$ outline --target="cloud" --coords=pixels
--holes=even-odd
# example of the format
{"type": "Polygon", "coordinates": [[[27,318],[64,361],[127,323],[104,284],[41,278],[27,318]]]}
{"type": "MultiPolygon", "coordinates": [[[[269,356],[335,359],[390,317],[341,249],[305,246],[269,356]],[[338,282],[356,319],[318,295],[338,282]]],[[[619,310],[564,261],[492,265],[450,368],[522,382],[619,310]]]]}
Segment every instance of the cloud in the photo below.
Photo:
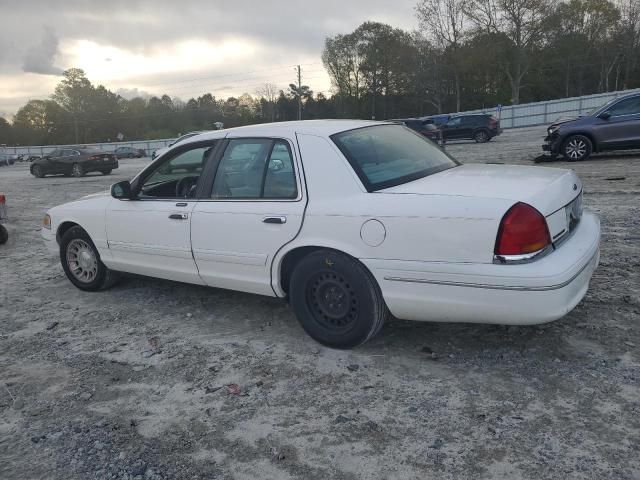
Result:
{"type": "Polygon", "coordinates": [[[39,44],[33,45],[26,51],[23,62],[22,68],[24,72],[28,72],[49,75],[61,75],[63,71],[61,68],[54,65],[58,52],[59,40],[54,30],[50,27],[44,27],[41,40],[39,44]]]}
{"type": "Polygon", "coordinates": [[[145,99],[149,99],[152,95],[146,91],[135,87],[133,88],[118,88],[115,93],[128,100],[138,97],[145,99]]]}

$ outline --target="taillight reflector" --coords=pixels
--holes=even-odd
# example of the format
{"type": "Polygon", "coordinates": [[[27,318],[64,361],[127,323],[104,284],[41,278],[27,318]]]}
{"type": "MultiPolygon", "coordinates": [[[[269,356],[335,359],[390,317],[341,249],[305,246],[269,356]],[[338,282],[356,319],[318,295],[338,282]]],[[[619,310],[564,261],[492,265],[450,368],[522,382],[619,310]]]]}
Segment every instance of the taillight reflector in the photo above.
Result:
{"type": "Polygon", "coordinates": [[[545,218],[541,213],[531,206],[524,203],[517,203],[509,209],[502,219],[498,232],[494,253],[497,255],[520,255],[532,253],[543,249],[551,243],[550,236],[545,218]]]}

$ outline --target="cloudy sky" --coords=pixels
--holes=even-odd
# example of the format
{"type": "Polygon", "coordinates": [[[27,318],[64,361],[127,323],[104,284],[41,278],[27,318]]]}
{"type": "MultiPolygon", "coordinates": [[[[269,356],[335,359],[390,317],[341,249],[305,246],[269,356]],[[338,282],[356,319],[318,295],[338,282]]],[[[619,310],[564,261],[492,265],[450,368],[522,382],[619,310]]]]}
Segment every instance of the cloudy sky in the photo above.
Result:
{"type": "Polygon", "coordinates": [[[0,116],[11,115],[30,98],[45,98],[51,94],[61,72],[70,67],[83,68],[93,84],[101,84],[128,97],[140,93],[159,94],[164,93],[186,99],[209,91],[218,97],[251,93],[267,81],[283,88],[295,78],[293,65],[302,64],[303,82],[316,91],[329,91],[330,83],[322,65],[320,56],[326,35],[349,32],[366,20],[380,21],[411,30],[417,26],[413,11],[416,0],[321,0],[317,2],[286,0],[140,0],[127,0],[0,0],[0,116]]]}

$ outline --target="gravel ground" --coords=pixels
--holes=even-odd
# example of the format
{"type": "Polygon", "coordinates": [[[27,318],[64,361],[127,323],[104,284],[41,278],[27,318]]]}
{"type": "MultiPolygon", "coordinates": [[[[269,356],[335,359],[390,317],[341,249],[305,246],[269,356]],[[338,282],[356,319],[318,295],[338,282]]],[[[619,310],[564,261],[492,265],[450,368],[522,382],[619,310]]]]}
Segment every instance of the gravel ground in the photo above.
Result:
{"type": "MultiPolygon", "coordinates": [[[[426,479],[640,479],[640,336],[637,325],[640,318],[640,152],[601,156],[576,164],[557,163],[551,166],[575,168],[585,183],[585,205],[601,214],[603,232],[601,261],[585,300],[565,318],[544,326],[514,327],[389,321],[379,336],[361,348],[346,352],[323,348],[304,335],[288,306],[274,299],[147,278],[129,276],[111,290],[94,294],[79,291],[66,279],[57,259],[47,255],[39,236],[39,224],[46,208],[103,189],[117,180],[129,178],[149,160],[124,160],[112,176],[90,175],[81,179],[57,177],[32,178],[26,164],[0,168],[0,190],[7,194],[11,216],[9,243],[0,247],[0,479],[14,479],[426,479]]],[[[446,148],[461,161],[528,164],[539,152],[543,128],[508,131],[488,144],[457,143],[446,148]]]]}

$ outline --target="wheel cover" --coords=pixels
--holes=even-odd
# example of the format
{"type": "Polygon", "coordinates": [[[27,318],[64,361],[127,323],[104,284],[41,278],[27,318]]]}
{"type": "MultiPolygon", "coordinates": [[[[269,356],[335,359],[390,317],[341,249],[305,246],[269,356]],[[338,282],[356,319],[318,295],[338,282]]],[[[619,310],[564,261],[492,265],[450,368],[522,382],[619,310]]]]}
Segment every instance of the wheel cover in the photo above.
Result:
{"type": "Polygon", "coordinates": [[[487,136],[486,132],[482,131],[481,131],[477,133],[476,136],[477,139],[482,141],[486,139],[487,137],[487,136]]]}
{"type": "Polygon", "coordinates": [[[86,283],[90,283],[97,277],[98,265],[97,257],[92,247],[85,240],[79,239],[73,239],[68,245],[66,251],[67,264],[72,275],[81,282],[86,283]]]}
{"type": "Polygon", "coordinates": [[[566,154],[572,159],[578,159],[583,157],[586,153],[587,149],[587,145],[583,140],[579,139],[571,139],[568,143],[565,149],[566,154]]]}
{"type": "Polygon", "coordinates": [[[350,329],[357,319],[358,313],[358,301],[352,286],[340,274],[333,272],[319,272],[309,280],[306,291],[307,303],[316,322],[326,329],[339,332],[350,329]]]}
{"type": "Polygon", "coordinates": [[[80,166],[79,164],[75,164],[73,167],[73,171],[74,175],[80,176],[78,175],[80,175],[82,171],[80,166]]]}

